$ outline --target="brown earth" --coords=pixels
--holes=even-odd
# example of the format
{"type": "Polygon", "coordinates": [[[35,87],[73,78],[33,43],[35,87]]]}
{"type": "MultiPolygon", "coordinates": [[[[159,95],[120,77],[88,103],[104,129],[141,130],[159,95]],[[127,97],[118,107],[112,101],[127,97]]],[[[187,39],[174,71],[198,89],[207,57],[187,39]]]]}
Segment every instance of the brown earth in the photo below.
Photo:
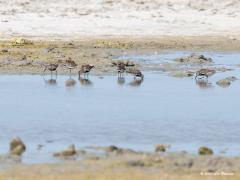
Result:
{"type": "MultiPolygon", "coordinates": [[[[229,37],[216,37],[202,36],[198,37],[190,36],[189,37],[185,36],[182,37],[178,36],[169,36],[153,37],[149,36],[147,37],[126,37],[116,38],[98,37],[90,38],[84,37],[83,39],[69,40],[47,40],[46,38],[41,40],[34,38],[29,38],[32,43],[27,44],[15,44],[15,40],[1,41],[0,44],[0,73],[20,74],[23,73],[37,74],[42,73],[43,68],[43,64],[53,63],[57,63],[61,64],[70,57],[79,65],[86,63],[90,63],[95,65],[94,74],[102,74],[115,73],[115,67],[112,66],[112,60],[117,57],[126,54],[144,54],[158,52],[165,50],[191,50],[196,51],[200,50],[221,51],[240,51],[240,40],[228,38],[229,37]]],[[[67,74],[68,70],[62,66],[58,70],[60,74],[67,74]]],[[[141,64],[141,69],[145,69],[145,65],[141,64]]],[[[74,71],[75,74],[79,68],[76,68],[74,71]]]]}

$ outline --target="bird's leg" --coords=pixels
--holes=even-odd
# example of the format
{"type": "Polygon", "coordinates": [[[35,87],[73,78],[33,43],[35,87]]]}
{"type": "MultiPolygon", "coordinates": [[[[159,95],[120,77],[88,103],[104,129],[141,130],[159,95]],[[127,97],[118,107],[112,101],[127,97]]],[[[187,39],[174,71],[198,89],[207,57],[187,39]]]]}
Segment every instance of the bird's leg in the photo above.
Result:
{"type": "Polygon", "coordinates": [[[46,67],[45,67],[43,71],[43,75],[45,75],[46,67]]]}
{"type": "Polygon", "coordinates": [[[196,72],[195,79],[197,79],[198,75],[196,72]]]}

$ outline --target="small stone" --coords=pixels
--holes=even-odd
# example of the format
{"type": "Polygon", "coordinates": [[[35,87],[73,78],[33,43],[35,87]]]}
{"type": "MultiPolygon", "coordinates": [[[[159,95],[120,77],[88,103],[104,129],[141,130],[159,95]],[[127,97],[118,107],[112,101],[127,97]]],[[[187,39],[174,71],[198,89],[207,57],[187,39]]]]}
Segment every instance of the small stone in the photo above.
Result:
{"type": "Polygon", "coordinates": [[[9,49],[2,49],[1,52],[4,53],[10,52],[7,50],[9,49]]]}
{"type": "Polygon", "coordinates": [[[108,146],[106,149],[106,152],[110,152],[119,151],[120,150],[117,146],[111,145],[112,146],[108,146]]]}
{"type": "Polygon", "coordinates": [[[155,152],[166,152],[166,146],[162,144],[158,144],[160,145],[156,145],[155,150],[155,152]]]}
{"type": "Polygon", "coordinates": [[[140,160],[131,160],[127,162],[127,165],[133,167],[144,167],[145,165],[146,164],[142,161],[140,160]]]}
{"type": "Polygon", "coordinates": [[[69,146],[66,150],[59,152],[53,154],[53,156],[58,157],[67,157],[72,156],[77,154],[75,147],[75,145],[73,144],[69,146]]]}
{"type": "Polygon", "coordinates": [[[238,79],[234,76],[229,76],[231,77],[227,77],[226,79],[232,82],[237,80],[238,79]]]}
{"type": "Polygon", "coordinates": [[[194,72],[188,71],[173,71],[169,73],[169,76],[176,77],[177,78],[190,77],[194,75],[194,72]]]}
{"type": "Polygon", "coordinates": [[[227,77],[216,82],[216,84],[222,87],[227,87],[231,85],[231,81],[232,82],[236,80],[237,80],[237,78],[233,76],[229,76],[231,77],[227,77]]]}
{"type": "Polygon", "coordinates": [[[14,46],[25,45],[29,44],[33,44],[33,42],[24,38],[20,37],[16,38],[13,38],[11,41],[11,45],[14,46]]]}
{"type": "Polygon", "coordinates": [[[190,54],[192,55],[185,57],[178,58],[174,60],[177,62],[182,63],[197,64],[211,63],[213,60],[210,58],[208,58],[203,55],[190,54]]]}
{"type": "Polygon", "coordinates": [[[26,147],[22,140],[18,137],[14,138],[13,138],[10,143],[10,154],[15,155],[21,156],[23,152],[24,153],[26,151],[26,147]]]}
{"type": "Polygon", "coordinates": [[[201,155],[213,155],[213,150],[207,147],[200,147],[198,152],[200,156],[201,155]]]}

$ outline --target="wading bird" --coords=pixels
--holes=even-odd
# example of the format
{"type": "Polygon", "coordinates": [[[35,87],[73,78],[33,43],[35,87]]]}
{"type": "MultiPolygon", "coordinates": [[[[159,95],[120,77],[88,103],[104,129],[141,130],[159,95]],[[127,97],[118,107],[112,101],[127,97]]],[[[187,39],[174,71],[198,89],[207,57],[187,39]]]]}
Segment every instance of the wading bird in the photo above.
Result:
{"type": "Polygon", "coordinates": [[[78,72],[79,76],[80,79],[81,74],[84,74],[84,77],[88,77],[88,75],[92,68],[94,68],[94,65],[88,64],[84,64],[83,66],[82,64],[80,71],[78,72]]]}
{"type": "Polygon", "coordinates": [[[126,71],[128,73],[134,75],[134,79],[137,79],[135,78],[140,77],[142,80],[144,77],[144,76],[140,70],[136,69],[130,69],[126,71]]]}
{"type": "Polygon", "coordinates": [[[55,71],[57,76],[57,69],[59,65],[57,64],[47,64],[49,65],[44,65],[44,69],[43,72],[45,75],[46,70],[49,70],[51,73],[52,76],[52,72],[55,71]]]}
{"type": "Polygon", "coordinates": [[[207,77],[211,76],[216,73],[216,71],[211,69],[201,69],[197,71],[195,77],[196,80],[198,77],[204,77],[209,78],[207,77]]]}
{"type": "Polygon", "coordinates": [[[118,77],[123,77],[123,73],[124,73],[126,69],[126,65],[122,62],[121,62],[117,63],[117,65],[118,77]]]}
{"type": "Polygon", "coordinates": [[[77,63],[76,65],[75,61],[73,61],[70,57],[67,61],[66,59],[66,63],[63,65],[66,66],[70,71],[70,76],[71,74],[71,70],[77,67],[77,63]]]}

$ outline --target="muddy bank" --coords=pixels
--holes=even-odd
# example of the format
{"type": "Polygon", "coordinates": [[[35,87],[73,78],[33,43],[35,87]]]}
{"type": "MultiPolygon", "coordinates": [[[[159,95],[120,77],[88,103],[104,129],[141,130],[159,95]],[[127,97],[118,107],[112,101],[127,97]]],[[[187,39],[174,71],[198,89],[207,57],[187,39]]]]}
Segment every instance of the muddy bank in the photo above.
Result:
{"type": "Polygon", "coordinates": [[[93,147],[95,152],[87,150],[78,150],[77,153],[71,156],[83,156],[83,161],[76,161],[71,158],[65,159],[61,162],[56,164],[46,164],[30,165],[18,164],[12,165],[0,171],[0,179],[8,179],[12,178],[21,179],[66,179],[126,179],[132,178],[130,179],[159,179],[159,177],[174,179],[183,179],[187,178],[192,179],[205,179],[203,178],[218,179],[220,178],[225,179],[229,178],[234,179],[238,179],[240,175],[240,161],[239,157],[229,157],[210,155],[193,155],[186,152],[172,153],[155,151],[151,153],[134,151],[129,149],[124,149],[114,146],[107,147],[93,147]]]}
{"type": "MultiPolygon", "coordinates": [[[[38,74],[42,72],[43,68],[43,64],[54,63],[59,63],[63,62],[70,57],[80,66],[85,63],[89,63],[94,64],[96,68],[93,72],[95,74],[111,74],[116,72],[116,68],[112,66],[112,62],[116,57],[128,54],[139,54],[160,52],[163,50],[193,50],[200,51],[198,50],[217,51],[236,51],[240,50],[240,40],[223,37],[181,37],[165,36],[163,37],[140,37],[130,38],[126,37],[118,38],[89,38],[77,39],[73,41],[69,40],[36,40],[36,38],[28,38],[26,42],[19,40],[19,39],[3,41],[0,42],[0,73],[15,73],[19,74],[23,73],[38,74]]],[[[58,70],[60,74],[67,74],[68,70],[62,67],[58,70]]],[[[140,65],[136,63],[137,66],[141,66],[142,69],[145,69],[145,64],[140,65]]],[[[79,70],[77,67],[74,72],[79,70]]]]}

